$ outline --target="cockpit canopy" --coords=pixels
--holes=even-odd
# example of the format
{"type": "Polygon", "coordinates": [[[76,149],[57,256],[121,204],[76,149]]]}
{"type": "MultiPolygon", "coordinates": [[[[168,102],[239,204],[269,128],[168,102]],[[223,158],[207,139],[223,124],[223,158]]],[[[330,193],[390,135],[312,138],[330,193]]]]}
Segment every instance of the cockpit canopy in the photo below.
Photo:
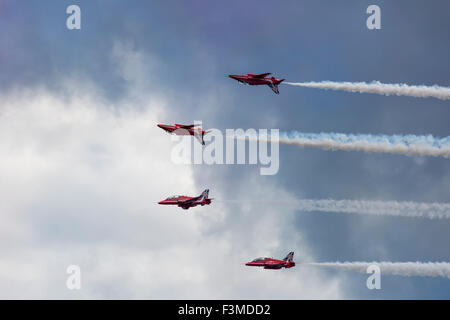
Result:
{"type": "Polygon", "coordinates": [[[177,198],[182,197],[181,195],[173,195],[175,196],[171,196],[166,199],[167,200],[169,200],[177,198]]]}
{"type": "Polygon", "coordinates": [[[261,258],[257,258],[252,261],[253,262],[260,261],[261,260],[270,259],[267,257],[259,257],[261,258]]]}

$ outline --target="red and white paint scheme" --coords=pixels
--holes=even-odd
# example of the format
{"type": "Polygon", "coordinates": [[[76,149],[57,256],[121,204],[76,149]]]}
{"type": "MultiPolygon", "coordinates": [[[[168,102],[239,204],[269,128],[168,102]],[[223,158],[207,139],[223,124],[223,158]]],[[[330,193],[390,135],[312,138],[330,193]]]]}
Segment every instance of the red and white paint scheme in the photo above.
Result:
{"type": "Polygon", "coordinates": [[[246,266],[249,266],[262,267],[265,269],[273,269],[290,268],[295,266],[295,262],[293,260],[294,252],[291,252],[282,260],[271,258],[264,257],[255,259],[253,261],[246,263],[246,266]]]}
{"type": "Polygon", "coordinates": [[[237,75],[229,75],[229,77],[236,80],[241,83],[251,85],[267,85],[277,94],[279,94],[278,85],[286,79],[283,79],[279,80],[272,76],[273,77],[267,77],[272,73],[265,73],[261,74],[257,74],[237,75]]]}
{"type": "Polygon", "coordinates": [[[199,140],[202,145],[205,145],[204,138],[203,140],[204,135],[208,133],[210,131],[205,131],[198,127],[200,125],[194,125],[196,124],[190,125],[177,124],[173,125],[160,124],[156,125],[170,134],[183,135],[191,135],[195,137],[199,140]]]}
{"type": "Polygon", "coordinates": [[[181,196],[183,195],[177,196],[173,196],[159,202],[158,203],[158,204],[165,205],[176,205],[186,210],[192,207],[198,206],[198,205],[202,206],[210,204],[212,199],[208,198],[209,194],[209,189],[204,190],[202,194],[197,197],[181,196]]]}

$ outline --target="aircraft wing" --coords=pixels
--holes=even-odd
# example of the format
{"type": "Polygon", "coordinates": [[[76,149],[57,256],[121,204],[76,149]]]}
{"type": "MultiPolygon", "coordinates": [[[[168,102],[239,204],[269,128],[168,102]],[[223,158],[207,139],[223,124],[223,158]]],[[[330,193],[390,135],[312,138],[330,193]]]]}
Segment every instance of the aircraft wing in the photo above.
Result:
{"type": "Polygon", "coordinates": [[[272,73],[264,73],[262,74],[248,74],[248,76],[255,78],[263,78],[271,74],[272,73]]]}
{"type": "Polygon", "coordinates": [[[278,269],[284,266],[286,264],[284,263],[266,263],[264,266],[264,268],[269,269],[278,269]]]}
{"type": "Polygon", "coordinates": [[[179,128],[188,129],[198,126],[200,126],[195,124],[191,125],[187,125],[177,124],[175,125],[179,128]]]}
{"type": "Polygon", "coordinates": [[[179,204],[186,205],[186,204],[190,204],[200,199],[202,197],[200,196],[196,197],[194,197],[190,199],[184,201],[180,201],[179,204]]]}

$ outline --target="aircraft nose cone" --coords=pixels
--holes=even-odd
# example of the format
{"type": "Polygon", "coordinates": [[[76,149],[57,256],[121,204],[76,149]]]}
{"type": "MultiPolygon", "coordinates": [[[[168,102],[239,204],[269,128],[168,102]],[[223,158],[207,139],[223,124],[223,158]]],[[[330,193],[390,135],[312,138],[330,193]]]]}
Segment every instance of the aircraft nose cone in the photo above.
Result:
{"type": "Polygon", "coordinates": [[[163,125],[159,124],[156,125],[160,128],[163,128],[163,125]]]}

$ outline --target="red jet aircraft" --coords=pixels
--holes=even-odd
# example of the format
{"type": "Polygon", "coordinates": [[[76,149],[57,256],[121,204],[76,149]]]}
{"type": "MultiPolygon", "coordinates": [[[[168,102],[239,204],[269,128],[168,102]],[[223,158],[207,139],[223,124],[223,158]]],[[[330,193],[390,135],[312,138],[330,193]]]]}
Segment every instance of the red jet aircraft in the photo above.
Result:
{"type": "Polygon", "coordinates": [[[208,205],[210,204],[212,199],[208,198],[209,193],[209,189],[204,190],[202,194],[197,197],[181,196],[173,196],[166,199],[162,201],[158,202],[158,204],[165,205],[176,205],[186,210],[192,207],[194,207],[198,205],[205,206],[203,205],[208,205]]]}
{"type": "Polygon", "coordinates": [[[172,125],[158,124],[157,126],[169,133],[179,135],[191,135],[195,137],[199,140],[202,145],[205,145],[204,138],[203,140],[204,135],[208,133],[210,131],[205,131],[200,128],[196,127],[200,125],[188,125],[178,124],[172,125]]]}
{"type": "Polygon", "coordinates": [[[281,82],[285,80],[284,78],[280,80],[273,77],[266,77],[272,73],[264,73],[262,74],[258,74],[236,75],[229,75],[229,77],[236,80],[241,83],[251,85],[267,85],[277,94],[279,94],[278,86],[281,82]]]}
{"type": "Polygon", "coordinates": [[[283,260],[280,260],[272,258],[266,258],[268,257],[254,259],[253,261],[246,263],[246,266],[251,266],[262,267],[265,269],[273,269],[290,268],[295,266],[295,262],[293,260],[294,252],[290,252],[283,260]]]}

